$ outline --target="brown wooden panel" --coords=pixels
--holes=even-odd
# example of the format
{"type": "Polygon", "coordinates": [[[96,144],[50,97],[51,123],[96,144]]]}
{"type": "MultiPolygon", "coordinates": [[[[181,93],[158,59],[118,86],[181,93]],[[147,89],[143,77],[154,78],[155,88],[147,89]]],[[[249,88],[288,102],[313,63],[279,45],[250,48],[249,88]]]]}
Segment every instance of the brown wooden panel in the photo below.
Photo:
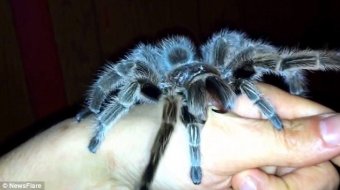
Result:
{"type": "Polygon", "coordinates": [[[55,34],[55,38],[57,43],[60,60],[62,66],[67,97],[69,104],[73,104],[81,100],[91,80],[96,72],[101,61],[101,52],[97,37],[97,30],[95,20],[95,11],[91,0],[65,0],[61,1],[49,0],[49,7],[51,14],[55,34]]]}
{"type": "Polygon", "coordinates": [[[0,144],[6,140],[10,136],[24,127],[30,124],[33,120],[33,115],[31,111],[28,95],[26,87],[24,74],[20,58],[19,48],[18,47],[14,28],[11,15],[10,7],[7,1],[0,1],[0,88],[1,86],[0,95],[0,103],[1,107],[0,112],[1,117],[0,136],[0,144]]]}
{"type": "Polygon", "coordinates": [[[199,32],[199,28],[197,7],[197,3],[195,0],[183,1],[175,1],[167,0],[161,1],[157,0],[145,1],[135,1],[117,0],[113,1],[107,0],[98,0],[95,1],[98,19],[101,42],[105,58],[111,56],[112,54],[122,56],[122,54],[117,54],[117,52],[121,53],[126,51],[127,48],[132,48],[134,44],[141,40],[153,41],[169,34],[177,34],[175,33],[187,34],[195,38],[199,32]]]}

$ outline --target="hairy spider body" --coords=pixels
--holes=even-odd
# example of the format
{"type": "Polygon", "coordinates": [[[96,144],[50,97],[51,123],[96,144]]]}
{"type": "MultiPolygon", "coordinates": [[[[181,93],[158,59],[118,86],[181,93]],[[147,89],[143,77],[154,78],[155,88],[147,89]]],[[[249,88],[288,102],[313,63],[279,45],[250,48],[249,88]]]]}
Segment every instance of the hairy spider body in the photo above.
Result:
{"type": "Polygon", "coordinates": [[[91,152],[95,153],[103,140],[106,133],[116,121],[138,103],[153,103],[159,101],[163,96],[164,103],[161,127],[152,146],[150,159],[143,174],[140,189],[149,189],[160,160],[166,148],[179,116],[188,131],[191,167],[190,174],[193,184],[200,184],[202,179],[200,147],[200,131],[207,118],[207,110],[210,105],[220,112],[226,112],[232,108],[235,98],[240,94],[244,94],[258,107],[260,111],[273,125],[276,130],[283,130],[283,124],[270,103],[263,98],[255,85],[256,81],[260,81],[263,74],[270,73],[282,76],[289,87],[290,93],[297,95],[303,95],[306,91],[303,70],[321,70],[330,69],[335,70],[340,68],[340,53],[329,51],[295,51],[281,50],[260,41],[252,41],[240,33],[225,30],[213,35],[207,43],[201,46],[201,56],[197,56],[194,46],[189,39],[179,36],[165,39],[154,46],[150,45],[140,44],[123,59],[117,62],[108,64],[90,89],[87,99],[87,107],[76,116],[78,121],[89,114],[94,114],[97,122],[94,134],[88,147],[91,152]]]}

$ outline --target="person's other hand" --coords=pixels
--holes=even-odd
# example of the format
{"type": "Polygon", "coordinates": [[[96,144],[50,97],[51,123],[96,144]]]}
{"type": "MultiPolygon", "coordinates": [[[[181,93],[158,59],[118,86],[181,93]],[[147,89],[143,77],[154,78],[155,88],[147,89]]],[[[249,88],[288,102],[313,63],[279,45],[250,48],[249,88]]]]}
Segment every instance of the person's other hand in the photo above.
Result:
{"type": "MultiPolygon", "coordinates": [[[[328,161],[310,166],[296,165],[299,161],[304,163],[307,159],[302,156],[309,157],[312,150],[308,146],[304,147],[301,143],[305,139],[297,139],[289,137],[287,142],[287,149],[300,149],[302,154],[292,155],[291,159],[284,157],[282,157],[285,163],[277,164],[285,167],[272,167],[259,169],[255,168],[242,171],[233,176],[232,183],[233,189],[250,190],[273,190],[271,189],[286,190],[304,189],[313,190],[325,190],[338,189],[339,183],[339,175],[333,165],[328,161]]],[[[314,130],[314,144],[322,150],[337,148],[340,144],[340,114],[323,114],[311,120],[309,120],[315,124],[310,125],[311,128],[305,130],[314,130]],[[317,145],[321,142],[321,146],[317,145]]],[[[283,100],[282,102],[276,102],[275,104],[277,108],[287,108],[281,112],[281,118],[289,118],[287,119],[321,114],[329,111],[325,110],[311,109],[308,108],[309,101],[296,102],[296,105],[290,103],[295,99],[299,101],[298,98],[292,97],[292,99],[283,100]]],[[[332,159],[333,164],[340,166],[340,155],[332,159]]],[[[281,159],[279,155],[272,155],[270,159],[278,160],[281,159]]],[[[243,107],[240,107],[239,113],[244,113],[243,107]]],[[[294,127],[299,132],[301,129],[294,127]]],[[[297,135],[296,138],[300,138],[302,136],[297,135]]],[[[308,137],[311,141],[313,138],[308,137]]],[[[309,134],[304,135],[309,136],[309,134]]]]}

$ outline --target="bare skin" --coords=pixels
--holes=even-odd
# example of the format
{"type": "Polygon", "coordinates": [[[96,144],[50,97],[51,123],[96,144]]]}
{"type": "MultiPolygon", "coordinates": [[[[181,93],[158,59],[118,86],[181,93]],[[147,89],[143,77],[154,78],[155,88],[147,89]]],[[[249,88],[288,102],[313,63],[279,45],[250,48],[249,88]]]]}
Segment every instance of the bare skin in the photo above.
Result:
{"type": "MultiPolygon", "coordinates": [[[[267,85],[258,86],[265,96],[276,108],[280,117],[284,119],[285,131],[279,132],[275,131],[269,122],[262,119],[256,107],[243,96],[238,99],[233,113],[221,114],[209,111],[208,121],[202,131],[202,156],[203,180],[201,185],[197,186],[193,185],[189,177],[189,158],[187,136],[186,130],[182,124],[177,125],[168,147],[159,167],[152,188],[157,189],[222,189],[241,188],[245,177],[251,172],[257,172],[258,176],[267,174],[253,168],[264,167],[268,173],[298,175],[298,182],[323,189],[333,189],[339,184],[339,177],[334,168],[328,160],[333,159],[338,164],[340,152],[340,146],[327,143],[320,134],[320,119],[333,111],[325,107],[310,101],[290,95],[274,87],[267,85]],[[289,168],[301,168],[292,172],[289,168]],[[319,180],[311,180],[313,176],[319,180]],[[327,173],[327,178],[322,177],[327,173]],[[321,172],[310,172],[316,170],[321,172]],[[309,179],[307,175],[312,175],[309,179]]],[[[148,160],[151,147],[161,121],[161,104],[136,107],[125,117],[120,120],[109,132],[103,144],[96,154],[91,154],[87,149],[93,125],[91,118],[78,123],[73,119],[66,120],[52,127],[4,156],[0,160],[0,181],[44,181],[46,189],[132,189],[137,186],[144,168],[148,160]]],[[[259,178],[259,182],[270,184],[263,178],[259,178]]],[[[286,187],[289,180],[284,182],[286,187]]],[[[259,189],[263,189],[260,183],[259,189]]]]}

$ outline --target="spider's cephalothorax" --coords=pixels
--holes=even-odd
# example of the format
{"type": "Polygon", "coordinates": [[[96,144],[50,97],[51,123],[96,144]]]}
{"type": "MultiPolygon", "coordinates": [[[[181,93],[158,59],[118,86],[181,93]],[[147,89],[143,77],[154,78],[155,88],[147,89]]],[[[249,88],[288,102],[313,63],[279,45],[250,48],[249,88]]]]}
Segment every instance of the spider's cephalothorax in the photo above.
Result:
{"type": "Polygon", "coordinates": [[[190,176],[194,184],[200,184],[202,176],[200,165],[200,131],[206,120],[208,107],[213,106],[218,112],[225,112],[231,109],[238,94],[245,94],[258,107],[261,112],[273,125],[277,130],[283,129],[282,122],[269,102],[264,99],[255,85],[256,81],[260,81],[263,74],[270,73],[282,76],[289,87],[291,94],[302,95],[306,92],[303,70],[335,70],[340,69],[340,54],[332,51],[297,51],[281,50],[260,41],[252,41],[240,33],[225,30],[213,35],[207,43],[201,46],[201,57],[197,56],[194,46],[187,38],[178,36],[166,39],[155,45],[140,44],[125,58],[115,63],[108,64],[90,89],[86,108],[76,116],[78,121],[89,114],[93,113],[97,121],[94,134],[88,147],[91,152],[95,153],[103,140],[106,133],[112,125],[138,103],[151,103],[156,102],[163,96],[164,103],[161,127],[157,135],[151,151],[151,156],[142,177],[140,189],[149,189],[160,159],[164,152],[176,124],[178,115],[188,130],[191,164],[190,176]]]}

